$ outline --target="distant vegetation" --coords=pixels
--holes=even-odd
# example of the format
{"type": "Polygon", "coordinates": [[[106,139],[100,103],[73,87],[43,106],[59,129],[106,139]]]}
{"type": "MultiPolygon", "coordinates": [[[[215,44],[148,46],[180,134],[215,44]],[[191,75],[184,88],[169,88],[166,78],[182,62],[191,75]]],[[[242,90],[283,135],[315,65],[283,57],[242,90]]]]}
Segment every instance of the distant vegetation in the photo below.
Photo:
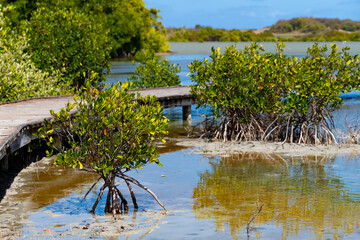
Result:
{"type": "Polygon", "coordinates": [[[285,41],[360,41],[360,22],[349,20],[345,20],[321,18],[294,18],[289,20],[281,20],[270,27],[266,28],[261,31],[257,30],[239,30],[235,29],[231,30],[221,29],[215,29],[211,27],[206,27],[198,25],[191,29],[185,28],[171,28],[167,29],[167,37],[169,41],[180,42],[194,42],[213,41],[246,42],[261,41],[265,42],[278,40],[285,41]]]}
{"type": "Polygon", "coordinates": [[[277,33],[291,33],[295,31],[305,33],[319,33],[323,31],[340,31],[340,30],[349,32],[353,32],[360,31],[360,22],[349,20],[332,19],[324,18],[294,18],[289,20],[281,20],[277,22],[277,23],[270,27],[270,32],[277,33]]]}
{"type": "Polygon", "coordinates": [[[271,32],[267,31],[259,34],[255,34],[252,30],[245,30],[247,31],[232,29],[234,30],[219,29],[215,29],[211,27],[207,27],[196,25],[196,27],[192,29],[184,28],[167,28],[167,39],[171,42],[199,42],[210,41],[233,42],[239,42],[262,41],[275,41],[275,37],[271,32]]]}

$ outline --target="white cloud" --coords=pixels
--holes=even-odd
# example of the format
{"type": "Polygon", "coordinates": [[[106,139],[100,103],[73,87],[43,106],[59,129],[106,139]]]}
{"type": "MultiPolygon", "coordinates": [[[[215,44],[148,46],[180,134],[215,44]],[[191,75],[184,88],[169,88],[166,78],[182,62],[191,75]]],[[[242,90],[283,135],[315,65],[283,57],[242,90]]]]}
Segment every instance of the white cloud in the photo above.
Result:
{"type": "Polygon", "coordinates": [[[269,15],[270,17],[275,18],[283,17],[291,15],[292,14],[288,12],[276,11],[272,11],[274,12],[270,12],[269,15]]]}
{"type": "Polygon", "coordinates": [[[252,11],[248,12],[250,11],[241,11],[241,15],[243,16],[250,17],[257,17],[256,13],[252,11]]]}

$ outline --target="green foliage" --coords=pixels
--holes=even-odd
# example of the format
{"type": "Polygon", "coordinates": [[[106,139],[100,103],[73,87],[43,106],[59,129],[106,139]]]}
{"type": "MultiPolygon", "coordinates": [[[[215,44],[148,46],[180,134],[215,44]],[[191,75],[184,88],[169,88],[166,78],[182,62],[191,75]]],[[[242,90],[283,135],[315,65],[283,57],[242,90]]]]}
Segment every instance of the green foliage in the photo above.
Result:
{"type": "Polygon", "coordinates": [[[1,5],[6,7],[11,6],[11,10],[10,8],[6,13],[7,18],[8,16],[10,22],[9,23],[13,26],[17,26],[21,25],[21,22],[29,20],[33,11],[36,10],[39,2],[36,0],[0,0],[0,5],[1,5]]]}
{"type": "Polygon", "coordinates": [[[53,11],[53,9],[71,9],[76,12],[81,12],[87,15],[88,18],[95,19],[97,23],[101,23],[109,32],[110,42],[113,56],[129,55],[133,55],[138,51],[145,49],[151,49],[157,52],[164,52],[168,50],[169,46],[166,41],[165,36],[165,28],[159,20],[158,10],[154,9],[147,9],[144,4],[143,0],[115,0],[111,1],[101,0],[91,0],[87,1],[79,0],[46,0],[42,1],[34,0],[0,0],[0,3],[14,5],[16,8],[7,15],[12,18],[13,25],[17,26],[21,25],[21,22],[30,20],[38,8],[44,8],[53,11]]]}
{"type": "Polygon", "coordinates": [[[125,55],[133,55],[137,52],[143,49],[150,49],[156,52],[168,51],[169,47],[165,39],[164,32],[164,28],[161,22],[159,21],[158,10],[154,9],[147,9],[144,4],[143,0],[116,0],[112,1],[102,0],[92,0],[88,3],[84,3],[84,1],[76,0],[78,6],[90,15],[94,15],[99,22],[100,20],[109,31],[114,56],[125,55]]]}
{"type": "Polygon", "coordinates": [[[360,22],[354,22],[349,20],[345,22],[341,27],[342,30],[347,31],[353,32],[358,31],[360,31],[360,22]]]}
{"type": "Polygon", "coordinates": [[[103,80],[107,70],[110,68],[108,63],[110,50],[107,34],[102,25],[98,23],[95,19],[83,13],[78,12],[74,10],[39,8],[32,16],[27,26],[28,28],[29,46],[28,51],[34,63],[42,70],[50,73],[59,72],[67,85],[78,88],[84,84],[85,80],[90,77],[91,72],[96,72],[99,81],[103,80]]]}
{"type": "MultiPolygon", "coordinates": [[[[127,184],[132,183],[141,187],[137,181],[124,174],[130,170],[142,168],[145,164],[154,163],[161,165],[158,159],[157,147],[153,144],[157,140],[164,141],[164,137],[167,133],[167,120],[163,115],[163,111],[155,97],[144,97],[128,92],[129,83],[119,84],[103,90],[90,87],[89,82],[79,95],[74,95],[74,102],[69,103],[59,113],[51,112],[53,119],[45,121],[44,125],[39,131],[39,136],[48,138],[48,144],[59,152],[55,160],[55,164],[79,168],[96,173],[104,180],[104,184],[100,191],[99,200],[105,187],[109,189],[108,200],[106,204],[106,211],[114,214],[121,212],[122,207],[127,211],[127,202],[115,185],[115,176],[123,179],[127,184]],[[51,134],[55,134],[65,141],[68,148],[59,149],[57,143],[51,134]]],[[[92,213],[96,207],[98,201],[93,205],[92,213]]],[[[136,200],[133,204],[137,207],[136,200]]],[[[132,192],[131,187],[128,188],[132,192]]]]}
{"type": "Polygon", "coordinates": [[[146,51],[138,54],[137,59],[142,63],[136,67],[134,75],[130,76],[129,80],[133,81],[133,88],[149,88],[160,87],[179,86],[181,83],[180,78],[177,74],[179,73],[181,69],[178,65],[169,63],[168,59],[159,60],[150,52],[146,51]]]}
{"type": "Polygon", "coordinates": [[[310,32],[314,32],[318,33],[324,30],[343,30],[352,32],[360,30],[360,22],[348,20],[331,19],[325,18],[308,18],[304,17],[302,18],[295,18],[288,20],[281,20],[272,26],[271,27],[270,31],[274,33],[289,33],[294,31],[306,33],[310,32]]]}
{"type": "Polygon", "coordinates": [[[233,46],[228,47],[222,56],[219,50],[212,49],[211,62],[206,59],[202,61],[196,60],[189,66],[192,80],[195,84],[192,88],[192,92],[195,96],[199,106],[209,106],[216,117],[221,119],[215,130],[209,132],[212,137],[235,140],[276,140],[306,142],[327,142],[336,141],[332,129],[332,113],[342,105],[340,94],[359,88],[359,56],[349,56],[348,47],[338,51],[337,45],[332,45],[329,54],[327,46],[321,47],[316,44],[307,50],[307,56],[299,60],[282,54],[284,44],[278,43],[276,54],[264,53],[264,49],[256,44],[246,47],[243,51],[239,51],[233,46]]]}
{"type": "MultiPolygon", "coordinates": [[[[57,95],[64,93],[66,89],[62,86],[57,84],[58,75],[55,72],[51,75],[36,68],[29,56],[25,51],[28,44],[26,36],[15,34],[12,30],[7,19],[4,16],[4,10],[0,7],[0,102],[5,102],[12,101],[34,97],[57,95]]],[[[9,9],[5,9],[6,12],[9,9]]]]}

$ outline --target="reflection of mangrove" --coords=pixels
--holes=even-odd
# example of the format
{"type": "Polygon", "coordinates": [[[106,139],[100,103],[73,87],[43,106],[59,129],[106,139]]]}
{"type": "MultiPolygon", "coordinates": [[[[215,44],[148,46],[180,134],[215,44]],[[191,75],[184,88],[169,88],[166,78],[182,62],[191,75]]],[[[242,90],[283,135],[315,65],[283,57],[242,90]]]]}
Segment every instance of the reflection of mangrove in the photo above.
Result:
{"type": "Polygon", "coordinates": [[[69,168],[57,167],[51,163],[45,162],[38,162],[33,164],[32,168],[26,171],[26,174],[23,174],[21,181],[25,185],[21,185],[21,189],[15,189],[21,192],[12,197],[15,199],[12,201],[27,201],[34,208],[45,206],[53,203],[59,199],[68,195],[77,190],[84,191],[86,187],[96,179],[96,175],[69,168]]]}
{"type": "Polygon", "coordinates": [[[200,174],[200,180],[193,192],[193,208],[197,218],[204,219],[214,219],[217,231],[228,225],[233,237],[237,238],[240,231],[245,229],[249,220],[257,206],[264,204],[262,211],[256,218],[255,224],[260,225],[273,221],[283,227],[283,238],[298,234],[303,228],[312,229],[317,237],[321,237],[325,231],[331,232],[336,239],[337,234],[351,234],[360,216],[360,202],[348,194],[344,184],[330,171],[325,170],[326,162],[335,160],[331,158],[313,158],[309,157],[296,160],[278,156],[266,157],[261,154],[243,154],[238,156],[211,160],[212,169],[200,174]]]}

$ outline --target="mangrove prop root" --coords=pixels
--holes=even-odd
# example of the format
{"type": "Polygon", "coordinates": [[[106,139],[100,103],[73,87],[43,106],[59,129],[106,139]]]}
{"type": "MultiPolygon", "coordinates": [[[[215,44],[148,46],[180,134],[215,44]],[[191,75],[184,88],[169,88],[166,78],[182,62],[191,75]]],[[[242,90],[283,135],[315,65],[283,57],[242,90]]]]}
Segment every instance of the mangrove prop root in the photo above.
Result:
{"type": "Polygon", "coordinates": [[[100,180],[102,177],[99,177],[99,178],[91,187],[84,196],[81,201],[81,204],[87,196],[92,190],[95,186],[100,180]]]}
{"type": "Polygon", "coordinates": [[[213,138],[224,141],[278,141],[284,143],[293,143],[316,144],[322,143],[327,144],[338,144],[338,139],[334,132],[334,122],[328,110],[325,109],[321,112],[311,112],[301,115],[297,113],[293,113],[289,115],[283,115],[276,113],[267,114],[259,113],[238,112],[235,110],[230,110],[222,117],[216,121],[209,121],[209,117],[206,117],[205,128],[202,129],[201,137],[206,137],[213,138]]]}
{"type": "Polygon", "coordinates": [[[132,200],[134,206],[134,210],[135,208],[137,211],[138,207],[135,195],[129,182],[125,179],[124,180],[128,187],[132,200]]]}
{"type": "Polygon", "coordinates": [[[117,193],[120,198],[122,203],[120,204],[123,205],[124,212],[127,213],[128,213],[129,209],[127,200],[126,200],[118,188],[115,187],[115,189],[117,193]]]}
{"type": "Polygon", "coordinates": [[[118,177],[124,180],[129,190],[134,206],[134,210],[137,211],[138,207],[137,201],[133,190],[130,183],[134,184],[148,192],[166,212],[166,209],[163,204],[162,204],[154,193],[135,179],[131,177],[126,175],[122,172],[114,175],[110,177],[105,177],[103,176],[98,179],[96,183],[94,183],[84,196],[83,201],[88,194],[92,191],[95,186],[100,180],[101,178],[105,181],[101,188],[97,198],[91,209],[90,213],[94,213],[97,206],[99,202],[103,195],[105,189],[108,188],[109,190],[107,194],[106,202],[105,207],[105,213],[112,213],[114,217],[116,214],[129,213],[129,207],[128,203],[126,199],[118,188],[115,184],[115,177],[118,177]]]}
{"type": "Polygon", "coordinates": [[[105,208],[105,212],[109,213],[110,211],[110,194],[108,194],[107,197],[105,208]]]}
{"type": "Polygon", "coordinates": [[[96,200],[93,206],[91,211],[90,212],[90,213],[94,213],[97,206],[103,194],[104,189],[106,188],[106,184],[105,184],[101,187],[100,192],[97,199],[96,200]]]}
{"type": "Polygon", "coordinates": [[[117,176],[119,177],[138,186],[148,192],[157,202],[165,211],[166,209],[162,203],[161,203],[157,197],[151,190],[144,186],[139,182],[135,179],[123,174],[117,176]]]}

